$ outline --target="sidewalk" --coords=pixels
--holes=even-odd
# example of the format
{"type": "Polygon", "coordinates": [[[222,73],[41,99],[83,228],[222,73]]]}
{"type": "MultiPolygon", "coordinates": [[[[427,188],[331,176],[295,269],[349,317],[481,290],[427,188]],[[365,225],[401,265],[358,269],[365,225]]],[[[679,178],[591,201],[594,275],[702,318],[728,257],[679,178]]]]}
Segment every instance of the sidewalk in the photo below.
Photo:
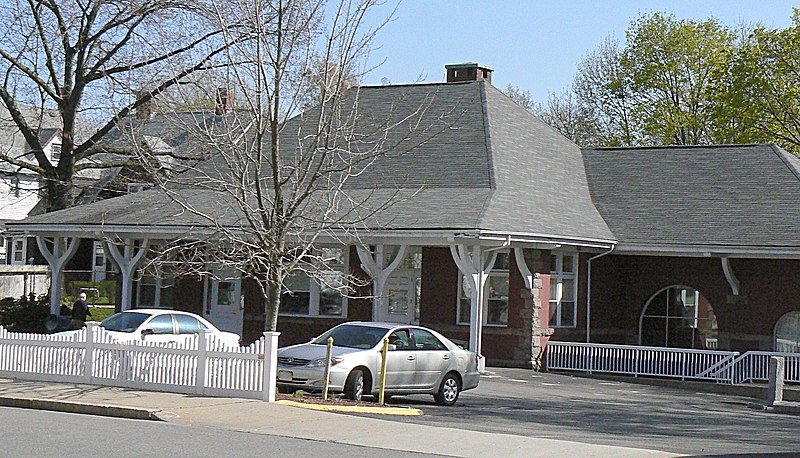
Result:
{"type": "Polygon", "coordinates": [[[391,421],[380,418],[325,412],[246,399],[201,397],[181,394],[141,391],[110,387],[0,379],[0,406],[32,408],[139,419],[159,420],[179,424],[217,428],[246,432],[395,450],[452,456],[566,457],[610,457],[677,456],[666,452],[588,444],[558,440],[488,433],[391,421]]]}

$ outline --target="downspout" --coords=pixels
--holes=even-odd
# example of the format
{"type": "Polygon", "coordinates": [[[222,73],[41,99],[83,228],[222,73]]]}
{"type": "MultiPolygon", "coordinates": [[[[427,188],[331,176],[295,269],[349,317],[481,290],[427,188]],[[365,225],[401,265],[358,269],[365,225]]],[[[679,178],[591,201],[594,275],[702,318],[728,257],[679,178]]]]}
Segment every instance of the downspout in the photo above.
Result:
{"type": "Polygon", "coordinates": [[[587,292],[586,315],[586,343],[590,343],[590,329],[591,307],[591,264],[593,260],[600,258],[609,254],[615,249],[615,244],[607,251],[599,254],[595,256],[588,259],[587,264],[587,292]]]}

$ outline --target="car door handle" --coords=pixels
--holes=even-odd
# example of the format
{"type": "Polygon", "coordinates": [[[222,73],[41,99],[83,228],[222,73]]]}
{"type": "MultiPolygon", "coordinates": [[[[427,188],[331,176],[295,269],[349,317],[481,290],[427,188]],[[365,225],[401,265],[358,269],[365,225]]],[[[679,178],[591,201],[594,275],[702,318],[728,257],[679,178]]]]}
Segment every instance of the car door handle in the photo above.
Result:
{"type": "Polygon", "coordinates": [[[414,357],[416,356],[410,355],[406,358],[409,360],[413,360],[416,358],[414,357]]]}
{"type": "Polygon", "coordinates": [[[443,355],[443,359],[445,360],[449,360],[450,359],[450,355],[443,355]]]}

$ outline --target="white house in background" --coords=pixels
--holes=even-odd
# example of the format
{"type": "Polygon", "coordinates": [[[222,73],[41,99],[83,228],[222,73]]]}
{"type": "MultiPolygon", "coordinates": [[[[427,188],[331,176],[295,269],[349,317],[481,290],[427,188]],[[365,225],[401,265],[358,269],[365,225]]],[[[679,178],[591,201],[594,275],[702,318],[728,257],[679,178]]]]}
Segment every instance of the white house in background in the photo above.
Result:
{"type": "MultiPolygon", "coordinates": [[[[0,236],[2,236],[5,222],[20,220],[35,213],[41,199],[41,180],[32,172],[21,167],[0,161],[0,236]]],[[[21,109],[28,122],[37,122],[40,126],[38,135],[48,159],[57,163],[60,153],[62,138],[58,113],[52,110],[39,110],[33,107],[22,106],[21,109]]],[[[35,162],[30,146],[14,123],[5,107],[0,104],[0,151],[13,158],[29,162],[35,162]]],[[[5,238],[0,241],[0,264],[23,265],[29,260],[27,241],[25,238],[5,238]]]]}

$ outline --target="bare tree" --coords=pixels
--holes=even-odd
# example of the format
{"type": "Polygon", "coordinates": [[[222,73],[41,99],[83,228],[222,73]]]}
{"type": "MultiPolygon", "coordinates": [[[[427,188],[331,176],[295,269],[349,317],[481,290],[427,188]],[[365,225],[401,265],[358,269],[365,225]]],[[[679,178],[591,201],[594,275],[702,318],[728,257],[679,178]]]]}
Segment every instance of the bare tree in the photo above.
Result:
{"type": "Polygon", "coordinates": [[[213,118],[200,113],[172,117],[208,152],[208,159],[186,173],[162,183],[162,190],[184,209],[199,217],[213,230],[205,237],[184,238],[162,248],[162,258],[169,252],[179,253],[181,267],[209,274],[209,266],[222,265],[258,282],[263,293],[266,315],[265,330],[275,330],[283,293],[292,291],[298,280],[311,277],[325,290],[345,295],[364,281],[341,271],[342,257],[350,256],[346,250],[320,246],[321,236],[331,240],[356,237],[364,222],[402,196],[400,188],[381,191],[351,185],[379,158],[395,150],[395,142],[405,142],[406,151],[447,126],[447,122],[416,130],[425,111],[425,100],[410,113],[393,114],[390,106],[379,122],[359,122],[359,87],[347,89],[360,74],[360,67],[377,31],[389,17],[372,22],[378,25],[367,27],[367,18],[382,13],[376,0],[343,0],[327,2],[310,0],[276,0],[265,2],[236,0],[215,4],[218,21],[236,17],[237,28],[225,27],[226,54],[231,64],[226,82],[224,103],[213,118]],[[416,138],[409,141],[409,134],[390,139],[387,132],[400,125],[404,132],[415,131],[416,138]],[[303,111],[311,94],[317,103],[314,107],[303,111]]]}
{"type": "Polygon", "coordinates": [[[0,38],[0,68],[3,72],[0,88],[0,97],[16,127],[24,137],[33,153],[34,161],[0,152],[0,160],[37,174],[44,181],[44,196],[47,212],[72,206],[74,177],[84,169],[114,167],[128,163],[130,157],[109,157],[97,146],[101,139],[134,110],[148,103],[152,98],[196,71],[213,66],[215,57],[229,44],[220,39],[221,29],[204,11],[206,6],[198,0],[11,0],[0,5],[0,19],[5,26],[0,38]],[[47,111],[57,111],[63,139],[58,159],[54,160],[44,152],[38,134],[41,118],[47,111]],[[92,127],[83,134],[79,133],[81,122],[92,127]],[[39,115],[28,115],[32,106],[39,115]]]}

